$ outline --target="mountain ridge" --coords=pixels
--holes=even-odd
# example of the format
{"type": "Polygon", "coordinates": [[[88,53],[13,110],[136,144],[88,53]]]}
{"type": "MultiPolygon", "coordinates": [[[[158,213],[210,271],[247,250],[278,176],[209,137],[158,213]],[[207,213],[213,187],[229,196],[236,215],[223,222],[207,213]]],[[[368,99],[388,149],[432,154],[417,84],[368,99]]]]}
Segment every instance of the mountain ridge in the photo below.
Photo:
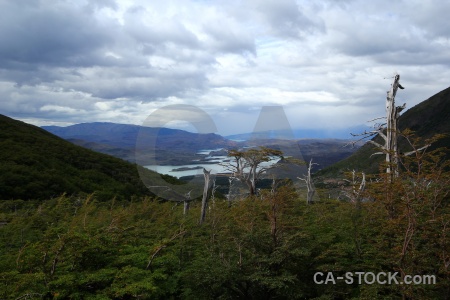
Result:
{"type": "MultiPolygon", "coordinates": [[[[0,146],[2,150],[0,154],[0,199],[48,199],[66,193],[70,195],[82,193],[86,194],[95,193],[99,199],[110,199],[116,196],[120,198],[128,198],[134,196],[150,196],[151,194],[142,182],[138,174],[137,166],[118,158],[92,151],[73,144],[39,127],[1,115],[0,116],[0,146]]],[[[149,176],[159,177],[159,174],[152,172],[148,170],[149,176]]]]}

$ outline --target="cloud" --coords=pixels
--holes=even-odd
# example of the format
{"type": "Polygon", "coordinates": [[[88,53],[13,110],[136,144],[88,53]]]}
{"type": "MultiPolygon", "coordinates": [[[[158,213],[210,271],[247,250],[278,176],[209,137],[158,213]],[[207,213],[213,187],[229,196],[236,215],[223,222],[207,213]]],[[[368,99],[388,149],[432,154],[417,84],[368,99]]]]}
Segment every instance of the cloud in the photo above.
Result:
{"type": "Polygon", "coordinates": [[[0,99],[0,112],[38,124],[61,124],[97,121],[140,123],[152,112],[167,105],[180,104],[196,105],[212,116],[220,132],[228,134],[252,130],[262,105],[283,105],[294,127],[330,128],[356,125],[384,114],[384,98],[394,72],[400,73],[405,87],[397,96],[399,102],[404,101],[410,107],[447,87],[450,61],[448,51],[450,45],[446,22],[450,4],[435,0],[391,1],[384,0],[373,2],[360,0],[322,1],[291,0],[273,1],[251,0],[188,1],[182,0],[158,1],[135,0],[25,1],[0,1],[0,99]]]}
{"type": "Polygon", "coordinates": [[[298,3],[294,0],[271,1],[257,0],[251,0],[252,8],[256,10],[260,15],[260,16],[267,24],[271,33],[277,36],[292,38],[301,38],[308,34],[318,31],[323,31],[323,23],[319,20],[315,19],[310,15],[311,11],[307,5],[308,3],[304,1],[302,4],[298,3]]]}
{"type": "Polygon", "coordinates": [[[25,65],[38,66],[63,66],[76,67],[102,63],[101,50],[113,41],[113,36],[106,26],[112,24],[103,24],[92,15],[86,14],[79,8],[67,5],[64,1],[50,4],[44,1],[30,2],[2,1],[0,9],[4,12],[0,26],[0,37],[2,41],[0,48],[0,66],[13,69],[19,69],[25,65]]]}

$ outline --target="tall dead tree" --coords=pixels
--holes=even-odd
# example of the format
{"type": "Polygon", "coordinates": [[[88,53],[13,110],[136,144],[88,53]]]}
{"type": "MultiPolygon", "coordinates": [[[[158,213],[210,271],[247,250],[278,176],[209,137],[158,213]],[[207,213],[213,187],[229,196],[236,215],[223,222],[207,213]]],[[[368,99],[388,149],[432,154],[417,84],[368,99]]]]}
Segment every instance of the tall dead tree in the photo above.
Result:
{"type": "Polygon", "coordinates": [[[361,134],[351,134],[354,136],[362,136],[362,138],[355,142],[355,143],[361,140],[373,137],[379,135],[384,141],[384,145],[372,140],[367,141],[380,149],[381,151],[373,154],[386,154],[386,173],[390,174],[394,177],[398,177],[398,166],[399,162],[398,147],[398,135],[399,131],[398,122],[400,116],[400,112],[405,108],[406,104],[405,102],[402,106],[395,106],[395,97],[398,89],[405,89],[400,83],[400,75],[396,74],[390,90],[387,92],[386,105],[386,123],[376,124],[373,131],[366,131],[361,134]]]}
{"type": "MultiPolygon", "coordinates": [[[[406,102],[401,106],[395,106],[395,97],[398,89],[405,89],[400,83],[400,75],[396,74],[390,90],[387,92],[386,105],[386,123],[383,123],[374,125],[374,130],[365,132],[361,134],[351,134],[354,136],[363,136],[356,141],[352,142],[354,144],[362,140],[379,135],[384,141],[384,145],[381,144],[373,140],[368,140],[368,142],[378,147],[381,151],[371,155],[382,154],[386,154],[386,172],[390,181],[399,176],[399,170],[400,158],[398,148],[398,138],[400,134],[399,129],[399,121],[400,113],[406,106],[406,102]]],[[[428,143],[422,147],[402,154],[403,157],[422,151],[428,148],[432,144],[428,143]]]]}
{"type": "Polygon", "coordinates": [[[210,174],[211,170],[209,171],[208,171],[204,168],[203,167],[204,179],[205,179],[204,186],[202,201],[201,208],[201,212],[199,224],[201,225],[204,221],[206,216],[206,209],[208,194],[210,182],[210,174]]]}
{"type": "Polygon", "coordinates": [[[313,202],[313,198],[315,193],[315,189],[312,181],[311,174],[311,170],[313,165],[317,165],[317,163],[312,163],[312,157],[310,161],[311,162],[309,162],[306,175],[304,175],[304,178],[296,177],[299,179],[305,181],[307,189],[307,204],[311,204],[313,202]]]}
{"type": "Polygon", "coordinates": [[[388,173],[394,172],[394,176],[397,177],[398,175],[398,165],[399,161],[398,152],[398,132],[399,128],[398,125],[398,121],[401,111],[405,108],[406,104],[405,102],[402,106],[395,107],[395,99],[396,93],[398,88],[405,89],[399,84],[400,77],[399,73],[394,77],[394,81],[390,89],[387,93],[386,105],[387,117],[386,140],[384,151],[386,155],[387,170],[385,171],[388,173]],[[394,170],[390,170],[392,166],[394,170]]]}

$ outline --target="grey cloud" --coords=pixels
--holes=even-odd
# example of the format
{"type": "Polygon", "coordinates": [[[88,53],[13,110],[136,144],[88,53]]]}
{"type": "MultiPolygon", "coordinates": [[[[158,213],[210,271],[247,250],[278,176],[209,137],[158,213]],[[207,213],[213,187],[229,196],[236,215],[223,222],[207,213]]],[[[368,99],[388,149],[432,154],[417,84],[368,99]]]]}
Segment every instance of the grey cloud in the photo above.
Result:
{"type": "Polygon", "coordinates": [[[273,33],[278,36],[296,38],[303,38],[306,34],[318,31],[323,32],[324,28],[321,20],[315,16],[315,19],[310,18],[306,12],[306,8],[298,5],[295,0],[269,1],[255,0],[252,2],[253,6],[263,17],[269,25],[273,33]]]}
{"type": "Polygon", "coordinates": [[[189,48],[199,48],[199,42],[195,34],[190,31],[175,18],[162,17],[158,17],[158,12],[150,11],[142,7],[138,6],[128,10],[124,17],[124,31],[130,35],[134,39],[137,44],[147,45],[147,50],[153,47],[164,46],[164,44],[171,43],[188,47],[189,48]]]}
{"type": "Polygon", "coordinates": [[[400,14],[402,18],[409,21],[416,26],[418,30],[422,30],[430,39],[439,38],[449,38],[450,36],[448,17],[450,10],[450,2],[438,0],[432,0],[428,1],[415,1],[406,6],[402,7],[400,14]]]}
{"type": "Polygon", "coordinates": [[[92,12],[98,11],[104,8],[109,8],[113,10],[117,10],[118,6],[116,1],[114,0],[88,0],[88,2],[84,9],[89,13],[94,13],[92,12]]]}
{"type": "Polygon", "coordinates": [[[242,28],[239,24],[235,24],[233,20],[225,20],[226,23],[224,25],[224,20],[218,20],[215,22],[210,22],[204,25],[203,29],[208,35],[210,39],[210,44],[212,48],[216,51],[220,53],[233,53],[240,54],[247,53],[256,54],[256,47],[253,38],[250,33],[245,32],[245,28],[242,28]]]}
{"type": "Polygon", "coordinates": [[[144,102],[156,100],[173,96],[182,96],[186,93],[191,91],[205,89],[207,80],[202,72],[198,71],[189,72],[189,71],[165,74],[160,72],[158,77],[154,75],[146,77],[129,77],[123,78],[119,76],[102,80],[97,80],[89,85],[83,82],[78,88],[82,89],[96,97],[107,99],[125,98],[132,99],[137,99],[144,102]]]}
{"type": "Polygon", "coordinates": [[[143,114],[168,103],[190,103],[206,107],[212,114],[223,115],[222,126],[235,126],[237,131],[243,128],[245,116],[265,105],[285,104],[288,110],[312,122],[320,120],[323,127],[350,121],[352,113],[363,121],[383,114],[385,95],[391,81],[382,79],[398,70],[407,89],[398,95],[400,100],[419,101],[448,86],[448,43],[444,15],[449,6],[430,0],[414,6],[412,2],[390,1],[326,0],[320,2],[284,0],[161,1],[133,0],[142,5],[129,8],[130,1],[109,0],[59,1],[46,0],[24,1],[0,1],[0,110],[10,115],[71,122],[139,120],[143,114]],[[346,120],[333,121],[335,112],[345,113],[346,120]],[[231,114],[237,124],[231,124],[226,114],[231,114]]]}
{"type": "Polygon", "coordinates": [[[353,57],[366,57],[378,63],[390,65],[417,65],[448,64],[450,60],[448,56],[448,49],[449,43],[442,40],[445,35],[449,35],[447,30],[443,30],[447,12],[450,8],[450,4],[445,4],[441,1],[413,2],[405,3],[401,1],[395,2],[382,2],[350,1],[340,7],[325,13],[323,17],[327,19],[328,35],[324,42],[324,46],[337,52],[353,57]]]}
{"type": "Polygon", "coordinates": [[[69,91],[73,89],[92,94],[92,96],[110,99],[125,97],[150,101],[171,96],[180,96],[184,93],[207,88],[206,70],[216,61],[211,54],[200,46],[196,36],[175,19],[165,19],[150,26],[138,20],[147,20],[140,9],[131,10],[125,15],[123,26],[110,19],[99,19],[90,12],[100,9],[106,4],[115,8],[113,1],[91,1],[88,6],[80,7],[69,6],[65,2],[53,3],[42,1],[21,3],[15,2],[1,2],[0,11],[7,11],[9,18],[0,18],[0,80],[14,82],[17,86],[46,84],[69,91]],[[148,59],[154,55],[167,58],[174,63],[166,67],[154,66],[148,59]]]}
{"type": "Polygon", "coordinates": [[[44,64],[48,66],[80,66],[93,63],[99,59],[98,50],[112,42],[112,35],[91,15],[83,14],[75,8],[67,6],[61,2],[53,3],[53,5],[20,5],[20,2],[6,1],[1,4],[0,10],[9,12],[0,20],[0,38],[2,42],[0,48],[0,66],[4,68],[12,68],[17,64],[44,64]]]}
{"type": "Polygon", "coordinates": [[[377,61],[384,64],[391,65],[432,65],[437,64],[450,66],[450,58],[448,54],[448,48],[444,47],[436,46],[437,47],[432,47],[427,51],[420,51],[410,52],[402,50],[395,51],[379,54],[374,55],[373,58],[377,61]]]}

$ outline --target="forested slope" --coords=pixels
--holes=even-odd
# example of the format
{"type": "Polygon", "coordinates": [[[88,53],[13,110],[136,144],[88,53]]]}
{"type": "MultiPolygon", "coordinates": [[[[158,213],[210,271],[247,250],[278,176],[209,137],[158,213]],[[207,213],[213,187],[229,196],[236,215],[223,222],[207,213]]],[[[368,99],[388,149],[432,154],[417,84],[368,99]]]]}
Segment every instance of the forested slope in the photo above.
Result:
{"type": "Polygon", "coordinates": [[[110,199],[115,196],[127,198],[134,196],[150,195],[149,191],[145,188],[140,179],[135,165],[114,157],[98,153],[72,144],[38,127],[0,115],[0,199],[46,199],[59,196],[65,192],[69,195],[76,194],[96,193],[97,198],[110,199]]]}

